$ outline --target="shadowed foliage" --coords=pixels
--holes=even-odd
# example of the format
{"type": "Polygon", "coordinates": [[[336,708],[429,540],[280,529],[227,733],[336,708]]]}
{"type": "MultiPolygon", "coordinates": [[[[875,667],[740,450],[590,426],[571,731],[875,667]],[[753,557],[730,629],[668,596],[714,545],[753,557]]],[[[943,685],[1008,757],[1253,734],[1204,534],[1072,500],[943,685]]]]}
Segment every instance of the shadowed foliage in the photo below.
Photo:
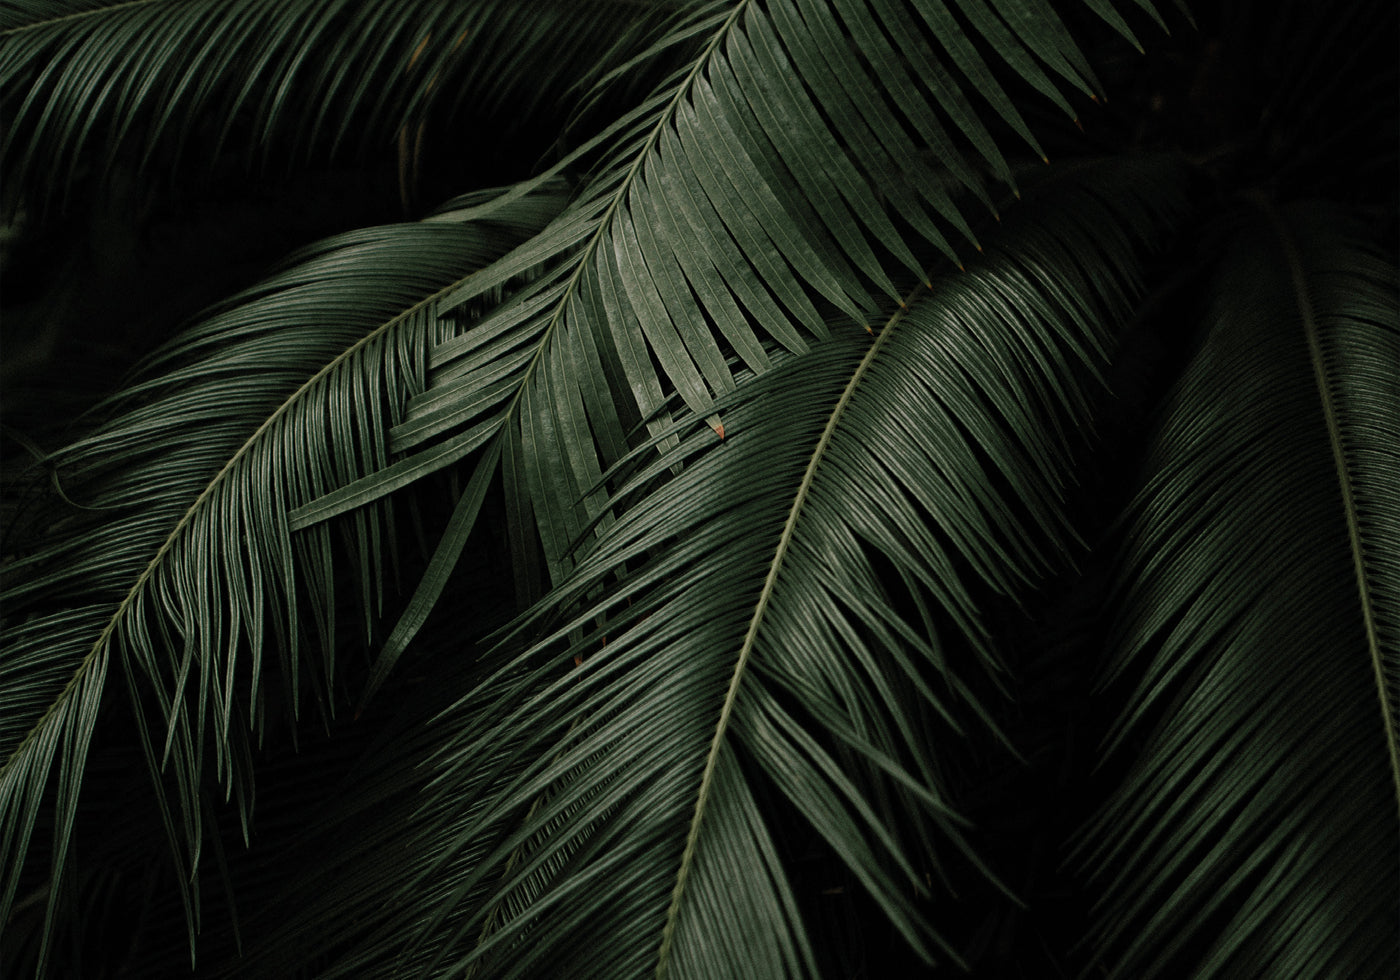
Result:
{"type": "Polygon", "coordinates": [[[1400,312],[1396,293],[1396,14],[1385,4],[1231,3],[1192,22],[1184,6],[1108,0],[675,0],[668,2],[32,0],[0,4],[0,99],[7,280],[32,272],[5,338],[24,354],[6,393],[0,736],[0,968],[6,976],[571,977],[1143,976],[1384,977],[1400,943],[1400,312]],[[166,251],[223,256],[196,201],[226,201],[254,229],[310,193],[304,245],[276,263],[187,289],[205,308],[190,318],[105,314],[103,295],[166,251]],[[361,213],[315,196],[326,174],[358,174],[361,213]],[[78,350],[104,328],[124,339],[103,357],[78,350]]]}

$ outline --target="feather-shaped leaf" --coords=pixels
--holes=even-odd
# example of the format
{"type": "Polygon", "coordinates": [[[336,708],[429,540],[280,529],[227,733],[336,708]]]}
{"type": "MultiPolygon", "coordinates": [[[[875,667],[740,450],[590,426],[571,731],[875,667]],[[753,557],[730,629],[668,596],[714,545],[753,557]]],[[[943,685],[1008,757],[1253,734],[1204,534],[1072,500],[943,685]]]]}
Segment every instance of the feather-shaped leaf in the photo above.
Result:
{"type": "Polygon", "coordinates": [[[624,977],[660,972],[679,977],[810,975],[816,960],[769,825],[774,800],[812,824],[922,956],[958,954],[925,916],[917,896],[950,850],[975,863],[939,760],[939,741],[995,728],[984,700],[1000,670],[977,599],[989,590],[1017,594],[1046,569],[1063,565],[1072,535],[1060,509],[1072,422],[1083,419],[1094,366],[1134,287],[1133,239],[1157,226],[1139,187],[1172,188],[1173,170],[1147,164],[1151,182],[1103,168],[1055,183],[1055,204],[1014,217],[971,272],[942,275],[887,314],[876,339],[848,329],[743,384],[721,403],[732,428],[722,444],[692,414],[660,457],[647,445],[628,458],[636,470],[610,502],[621,513],[535,615],[563,615],[554,632],[513,658],[418,737],[419,766],[394,753],[382,778],[400,781],[416,768],[426,782],[365,825],[350,820],[325,832],[340,844],[270,915],[282,927],[276,956],[293,956],[343,942],[327,977],[387,969],[433,975],[624,977]],[[375,870],[380,841],[391,826],[410,865],[387,879],[375,870]],[[347,875],[332,914],[316,898],[347,875]]]}
{"type": "MultiPolygon", "coordinates": [[[[1010,165],[996,132],[1011,130],[1040,152],[1007,87],[1024,83],[1066,108],[1060,86],[1091,87],[1093,78],[1046,2],[735,0],[687,5],[652,48],[618,68],[617,78],[664,52],[672,72],[656,92],[587,145],[591,173],[571,209],[498,264],[439,293],[478,253],[447,255],[417,240],[399,262],[379,252],[370,277],[335,261],[304,283],[293,273],[267,305],[289,332],[265,336],[229,308],[217,330],[192,335],[151,367],[166,377],[116,402],[119,418],[54,458],[67,487],[111,518],[68,527],[16,569],[15,600],[43,610],[17,628],[22,646],[4,661],[35,680],[4,689],[22,711],[5,782],[3,856],[23,854],[47,773],[57,771],[59,858],[108,659],[129,673],[151,767],[169,762],[187,865],[197,865],[206,774],[246,793],[241,732],[259,717],[260,646],[273,636],[290,699],[323,693],[336,672],[329,519],[340,515],[373,612],[387,524],[377,510],[384,495],[484,447],[409,613],[384,647],[369,688],[387,672],[438,595],[499,468],[521,595],[569,581],[596,541],[665,552],[667,520],[708,528],[717,511],[667,517],[645,498],[618,533],[603,471],[627,455],[645,422],[664,461],[646,470],[668,492],[699,502],[708,456],[677,484],[668,475],[706,445],[679,441],[669,419],[678,401],[725,437],[717,411],[744,376],[841,331],[817,361],[852,385],[872,372],[852,346],[932,269],[931,248],[954,262],[1010,165]],[[446,329],[454,309],[495,298],[529,272],[531,280],[466,332],[446,329]],[[320,662],[294,647],[308,629],[320,632],[320,662]]],[[[798,751],[802,784],[774,783],[861,870],[868,887],[921,951],[937,942],[903,891],[912,866],[894,841],[913,826],[954,838],[957,825],[930,784],[925,731],[878,717],[873,705],[920,658],[938,667],[934,636],[947,620],[976,647],[975,609],[943,572],[962,563],[992,587],[1010,590],[1041,563],[1018,521],[1062,532],[1051,487],[1063,470],[1054,412],[1084,409],[1078,366],[1091,359],[1093,298],[1115,297],[1122,266],[1071,291],[1060,251],[1120,243],[1115,224],[1090,205],[1050,238],[1027,230],[1020,259],[992,261],[980,296],[949,289],[949,318],[974,328],[994,322],[1020,334],[964,338],[943,354],[975,359],[983,375],[949,377],[948,410],[983,429],[945,433],[968,467],[988,455],[1026,514],[1002,514],[997,489],[883,487],[907,509],[895,531],[876,508],[842,514],[886,529],[881,560],[902,569],[909,619],[882,617],[855,565],[827,637],[885,651],[861,670],[896,670],[842,722],[820,701],[816,717],[773,714],[773,687],[734,688],[751,744],[739,751],[721,731],[702,770],[730,808],[707,818],[772,880],[746,896],[736,935],[776,936],[771,971],[810,966],[744,766],[782,775],[776,755],[798,751]],[[909,518],[943,503],[959,558],[940,559],[941,539],[909,518]],[[860,780],[890,781],[898,808],[860,802],[860,780]],[[1025,387],[998,389],[990,378],[1018,378],[1025,387]]],[[[335,137],[366,119],[413,120],[457,54],[441,27],[471,5],[174,3],[76,6],[62,24],[19,23],[0,52],[17,142],[34,166],[52,147],[69,171],[94,139],[152,147],[212,106],[217,127],[250,120],[259,143],[276,128],[335,137]],[[104,87],[101,63],[116,59],[120,84],[104,87]]],[[[483,959],[520,950],[521,932],[575,892],[618,863],[591,864],[631,819],[670,819],[695,801],[683,777],[637,789],[643,768],[600,777],[594,756],[610,741],[587,723],[536,772],[520,769],[558,730],[493,743],[472,760],[483,768],[427,807],[442,819],[421,837],[419,881],[445,859],[464,871],[416,894],[455,936],[465,923],[483,959]],[[460,827],[492,830],[464,857],[460,827]],[[565,773],[583,782],[570,797],[554,794],[565,773]]],[[[366,940],[345,919],[343,973],[355,975],[389,948],[419,969],[461,953],[437,938],[405,954],[383,930],[366,940]]],[[[793,367],[772,385],[797,422],[862,416],[793,367]]],[[[531,955],[511,962],[524,971],[559,954],[561,930],[585,916],[572,905],[531,955]]],[[[671,936],[681,964],[717,921],[695,925],[678,903],[671,936]]],[[[674,596],[650,557],[639,574],[660,624],[674,596]]],[[[566,702],[603,726],[624,724],[595,710],[615,694],[596,682],[566,702]]],[[[588,954],[597,973],[641,955],[632,940],[588,954]]],[[[481,703],[504,711],[549,675],[533,673],[481,703]]],[[[675,867],[626,866],[648,902],[675,867]]],[[[595,562],[556,603],[588,598],[609,566],[595,562]]],[[[718,857],[699,835],[683,863],[712,868],[718,857]]],[[[791,459],[772,487],[789,485],[788,515],[803,480],[791,459]]],[[[951,682],[949,693],[921,700],[925,714],[969,694],[951,682]]],[[[458,217],[514,207],[509,195],[495,204],[454,206],[458,217]]],[[[700,871],[690,894],[724,916],[700,871]]],[[[728,629],[739,604],[695,629],[728,629]]],[[[907,327],[883,331],[877,350],[903,343],[907,327]]],[[[619,657],[652,641],[640,624],[619,657]]],[[[923,297],[908,322],[938,320],[923,297]]],[[[897,465],[930,465],[927,444],[897,465]]],[[[585,33],[566,41],[594,65],[585,33]]],[[[872,429],[859,441],[868,455],[881,436],[872,429]]],[[[695,573],[718,574],[692,549],[695,573]]],[[[724,651],[696,662],[713,674],[724,651]]],[[[505,722],[486,711],[474,731],[505,722]]],[[[733,454],[757,468],[757,449],[733,454]]]]}
{"type": "Polygon", "coordinates": [[[1091,856],[1103,888],[1096,939],[1114,976],[1393,976],[1400,932],[1400,552],[1400,323],[1395,268],[1350,237],[1345,221],[1324,208],[1299,206],[1248,221],[1221,261],[1205,341],[1171,400],[1132,519],[1125,559],[1125,591],[1110,677],[1129,677],[1136,691],[1120,724],[1142,744],[1131,772],[1090,832],[1091,856]]]}
{"type": "MultiPolygon", "coordinates": [[[[580,201],[553,227],[494,273],[505,277],[522,263],[557,260],[555,271],[471,331],[432,352],[433,382],[393,434],[396,449],[426,446],[448,434],[501,421],[505,471],[512,473],[509,512],[519,540],[538,530],[546,567],[523,570],[522,581],[559,583],[571,568],[570,550],[585,527],[605,531],[604,502],[589,490],[623,452],[630,429],[647,419],[653,435],[666,427],[663,400],[673,391],[724,437],[714,400],[734,388],[730,354],[749,370],[763,371],[770,340],[796,353],[827,333],[827,313],[838,310],[860,330],[878,308],[872,293],[898,301],[895,278],[927,276],[917,257],[929,242],[956,263],[961,240],[974,243],[967,208],[991,207],[988,178],[1010,181],[1011,171],[989,128],[995,121],[1037,144],[998,78],[1014,75],[1061,101],[1057,84],[1086,85],[1084,66],[1047,3],[967,3],[971,32],[941,3],[789,0],[702,3],[659,43],[688,54],[659,91],[614,126],[580,201]],[[1022,46],[1030,36],[1049,73],[1022,46]]],[[[445,311],[493,282],[487,275],[444,301],[445,311]]]]}
{"type": "MultiPolygon", "coordinates": [[[[148,360],[132,383],[98,410],[108,420],[47,459],[86,511],[59,500],[5,571],[6,644],[0,662],[0,888],[0,922],[7,917],[31,844],[31,828],[49,792],[56,792],[54,880],[58,882],[89,743],[114,661],[127,675],[144,746],[161,794],[161,771],[172,773],[187,874],[194,875],[202,842],[200,796],[210,779],[237,793],[244,816],[251,800],[246,763],[248,729],[262,726],[269,686],[276,685],[293,709],[308,692],[332,713],[326,693],[336,672],[335,558],[328,524],[293,539],[287,512],[365,475],[393,470],[387,435],[407,400],[424,385],[427,349],[451,324],[434,316],[434,299],[536,229],[533,206],[521,225],[506,211],[487,224],[418,223],[363,230],[312,246],[266,282],[232,299],[148,360]],[[306,636],[319,633],[320,656],[308,655],[306,636]]],[[[344,528],[344,539],[360,571],[365,618],[379,616],[393,528],[382,509],[361,509],[344,528]]],[[[471,441],[457,442],[456,459],[473,451],[471,441]]]]}

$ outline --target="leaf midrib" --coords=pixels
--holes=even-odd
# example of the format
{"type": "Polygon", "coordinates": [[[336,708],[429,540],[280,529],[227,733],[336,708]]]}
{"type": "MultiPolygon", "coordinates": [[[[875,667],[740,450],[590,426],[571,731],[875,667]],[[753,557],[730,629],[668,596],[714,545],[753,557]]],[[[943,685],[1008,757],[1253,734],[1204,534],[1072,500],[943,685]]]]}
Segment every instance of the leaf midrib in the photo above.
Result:
{"type": "Polygon", "coordinates": [[[478,273],[474,272],[457,280],[418,302],[365,335],[326,364],[283,401],[239,448],[213,478],[181,517],[115,610],[98,638],[76,668],[71,678],[0,769],[1,780],[77,688],[135,600],[180,536],[213,492],[272,425],[326,376],[358,351],[392,328],[459,287],[478,273]]]}
{"type": "Polygon", "coordinates": [[[707,756],[694,811],[664,927],[656,974],[657,980],[665,980],[681,903],[692,867],[721,749],[743,677],[801,514],[810,495],[815,475],[847,407],[876,356],[885,345],[921,290],[931,288],[926,282],[915,287],[883,326],[870,348],[856,367],[828,419],[810,458],[791,507],[738,655],[707,756]]]}
{"type": "Polygon", "coordinates": [[[705,48],[696,58],[690,71],[678,86],[675,94],[660,115],[646,142],[637,152],[632,164],[618,185],[606,210],[598,220],[598,228],[579,252],[579,259],[543,331],[535,353],[525,370],[516,393],[502,412],[503,418],[511,414],[518,405],[527,386],[549,345],[555,329],[565,313],[569,300],[574,296],[583,273],[589,264],[620,205],[627,197],[635,179],[683,99],[717,47],[751,1],[741,0],[720,26],[705,48]]]}
{"type": "MultiPolygon", "coordinates": [[[[457,290],[476,272],[446,286],[373,331],[329,363],[288,398],[237,451],[194,501],[137,579],[65,686],[0,769],[0,779],[5,775],[74,692],[140,592],[191,520],[223,479],[280,416],[322,378],[353,353],[396,324],[457,290]]],[[[507,418],[520,404],[521,397],[536,369],[592,255],[596,251],[613,215],[627,196],[636,177],[664,129],[708,60],[751,1],[740,0],[703,50],[664,111],[615,192],[606,212],[600,217],[598,229],[580,252],[579,261],[544,331],[535,354],[527,366],[515,395],[501,414],[507,418]]],[[[64,16],[61,20],[114,10],[110,7],[64,16]]],[[[124,6],[154,4],[166,0],[133,0],[124,6]]]]}
{"type": "Polygon", "coordinates": [[[1387,688],[1371,589],[1365,566],[1358,510],[1342,437],[1340,422],[1323,353],[1316,319],[1300,252],[1292,232],[1275,206],[1260,196],[1253,202],[1264,211],[1281,244],[1308,346],[1314,377],[1326,424],[1345,515],[1349,544],[1371,662],[1379,699],[1397,805],[1400,809],[1400,743],[1397,739],[1397,723],[1387,698],[1387,688]]]}

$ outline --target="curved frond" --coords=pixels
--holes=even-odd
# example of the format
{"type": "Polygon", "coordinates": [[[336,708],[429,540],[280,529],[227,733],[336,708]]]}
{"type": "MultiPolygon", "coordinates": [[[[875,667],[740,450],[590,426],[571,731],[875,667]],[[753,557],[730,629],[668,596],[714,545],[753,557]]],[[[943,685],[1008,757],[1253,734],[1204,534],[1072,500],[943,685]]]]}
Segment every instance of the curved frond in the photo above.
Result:
{"type": "Polygon", "coordinates": [[[1237,235],[1219,270],[1206,340],[1172,398],[1144,487],[1132,511],[1121,625],[1109,673],[1131,678],[1136,691],[1120,725],[1145,741],[1131,772],[1093,829],[1093,863],[1103,887],[1097,938],[1103,959],[1120,976],[1382,977],[1392,973],[1400,940],[1400,742],[1400,323],[1394,267],[1349,237],[1345,222],[1323,208],[1297,206],[1255,220],[1237,235]]]}
{"type": "MultiPolygon", "coordinates": [[[[138,727],[163,802],[161,771],[173,772],[185,865],[193,876],[201,846],[200,791],[211,778],[238,796],[244,816],[252,801],[246,755],[249,728],[262,728],[271,676],[293,711],[308,692],[333,712],[327,693],[336,672],[335,560],[328,526],[292,538],[287,512],[369,473],[381,474],[377,496],[396,486],[386,433],[424,382],[427,349],[452,323],[436,317],[435,299],[532,232],[538,215],[526,208],[523,222],[505,211],[491,224],[422,223],[367,229],[319,243],[294,258],[279,274],[229,301],[147,361],[136,380],[99,410],[109,420],[47,459],[84,510],[60,500],[5,569],[6,644],[0,663],[0,860],[4,868],[0,922],[6,921],[31,846],[30,833],[49,792],[57,792],[52,881],[59,883],[87,750],[111,669],[127,673],[138,727]],[[320,655],[308,657],[305,637],[319,633],[320,655]]],[[[378,616],[393,529],[382,509],[361,509],[345,530],[350,552],[360,567],[365,618],[378,616]]],[[[487,437],[452,445],[459,459],[487,437]]],[[[436,465],[453,462],[444,449],[436,465]]]]}
{"type": "Polygon", "coordinates": [[[414,128],[437,102],[470,100],[474,112],[525,119],[542,106],[552,111],[569,91],[587,86],[612,63],[603,52],[641,47],[663,8],[604,0],[516,2],[509,0],[302,0],[252,4],[245,0],[121,0],[102,2],[0,4],[0,81],[7,131],[3,159],[9,181],[60,191],[85,163],[106,170],[119,152],[132,148],[146,161],[158,150],[176,154],[196,133],[220,146],[236,124],[248,153],[280,144],[297,153],[358,139],[360,151],[414,135],[414,128]]]}
{"type": "MultiPolygon", "coordinates": [[[[653,434],[667,427],[662,405],[673,390],[723,438],[725,427],[713,406],[735,386],[731,361],[758,373],[768,368],[772,341],[795,353],[827,334],[827,316],[837,311],[861,329],[879,309],[875,296],[898,302],[897,280],[928,277],[923,256],[930,244],[955,263],[974,239],[968,215],[992,206],[990,182],[1012,182],[1012,169],[993,130],[1017,133],[1038,158],[1041,151],[1002,82],[1014,77],[1071,111],[1061,89],[1093,90],[1092,74],[1049,3],[922,3],[800,0],[732,0],[698,5],[661,43],[690,54],[654,95],[612,127],[580,200],[558,223],[497,270],[502,277],[523,263],[558,260],[553,272],[474,329],[433,350],[434,381],[392,435],[395,448],[427,447],[445,434],[499,420],[510,523],[520,546],[519,589],[529,599],[570,573],[570,548],[607,508],[595,489],[604,471],[627,451],[630,431],[646,419],[653,434]],[[525,543],[537,532],[543,546],[543,568],[525,543]]],[[[445,310],[492,282],[488,275],[443,301],[445,310]]]]}
{"type": "Polygon", "coordinates": [[[1134,288],[1133,239],[1155,225],[1140,188],[1170,189],[1171,169],[1149,166],[1150,182],[1098,167],[1013,219],[970,271],[905,282],[912,292],[885,313],[876,337],[848,329],[744,382],[721,404],[729,432],[722,444],[694,415],[628,458],[635,472],[610,500],[619,515],[535,615],[563,616],[552,633],[512,659],[416,738],[419,765],[395,755],[381,778],[398,780],[398,798],[381,819],[326,829],[340,846],[268,916],[282,927],[282,955],[320,947],[323,928],[341,945],[325,977],[380,970],[420,975],[569,976],[783,977],[812,974],[816,959],[770,827],[774,805],[813,825],[921,955],[958,955],[926,918],[919,898],[951,852],[976,865],[939,758],[939,741],[994,728],[984,701],[1000,672],[976,598],[990,590],[1016,594],[1046,569],[1063,565],[1072,535],[1061,512],[1073,422],[1083,420],[1094,367],[1134,288]],[[399,842],[390,868],[379,844],[391,826],[399,842]],[[403,784],[416,769],[427,785],[403,784]]]}

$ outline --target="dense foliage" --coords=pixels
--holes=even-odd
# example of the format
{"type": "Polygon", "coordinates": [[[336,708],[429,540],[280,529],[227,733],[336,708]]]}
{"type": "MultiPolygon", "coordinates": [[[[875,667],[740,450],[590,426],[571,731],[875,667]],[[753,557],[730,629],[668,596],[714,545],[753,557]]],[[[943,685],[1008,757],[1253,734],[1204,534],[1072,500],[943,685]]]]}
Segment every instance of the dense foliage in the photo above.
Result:
{"type": "Polygon", "coordinates": [[[1400,447],[1396,12],[1388,2],[1234,1],[1204,12],[1146,0],[133,0],[15,0],[0,3],[0,123],[5,274],[0,782],[0,976],[860,977],[865,976],[1384,977],[1400,959],[1400,447]]]}

